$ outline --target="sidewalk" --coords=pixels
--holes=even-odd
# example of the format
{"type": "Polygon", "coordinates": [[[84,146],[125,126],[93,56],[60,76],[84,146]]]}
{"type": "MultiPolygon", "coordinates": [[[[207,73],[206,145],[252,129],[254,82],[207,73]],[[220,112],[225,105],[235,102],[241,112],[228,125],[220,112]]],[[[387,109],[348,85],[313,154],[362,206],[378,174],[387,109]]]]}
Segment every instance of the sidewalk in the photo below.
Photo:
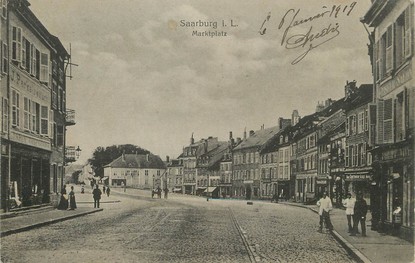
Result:
{"type": "MultiPolygon", "coordinates": [[[[58,210],[52,206],[48,205],[42,205],[30,207],[6,213],[0,212],[0,236],[2,237],[16,233],[32,229],[54,223],[74,218],[101,211],[104,209],[100,208],[94,208],[94,203],[91,188],[85,188],[85,193],[81,194],[80,186],[75,186],[75,194],[77,206],[77,210],[58,210]]],[[[102,195],[100,203],[113,203],[120,202],[120,200],[110,194],[110,196],[102,195]]]]}
{"type": "MultiPolygon", "coordinates": [[[[334,227],[332,234],[355,258],[361,262],[386,263],[409,263],[414,262],[414,246],[413,244],[398,237],[379,233],[371,230],[371,216],[369,212],[366,222],[367,237],[362,237],[360,233],[356,236],[352,236],[346,231],[348,230],[345,210],[334,208],[330,214],[331,221],[334,227]]],[[[282,204],[298,206],[309,209],[318,214],[318,207],[315,205],[306,205],[288,202],[279,202],[282,204]]],[[[318,219],[316,218],[316,224],[318,224],[318,219]]]]}
{"type": "Polygon", "coordinates": [[[50,224],[66,220],[85,215],[101,211],[104,209],[100,208],[98,209],[91,207],[79,207],[75,210],[58,210],[52,207],[48,210],[42,209],[34,209],[34,211],[27,212],[23,214],[10,217],[6,217],[0,221],[0,226],[1,230],[0,235],[2,237],[20,232],[25,231],[50,224]]]}

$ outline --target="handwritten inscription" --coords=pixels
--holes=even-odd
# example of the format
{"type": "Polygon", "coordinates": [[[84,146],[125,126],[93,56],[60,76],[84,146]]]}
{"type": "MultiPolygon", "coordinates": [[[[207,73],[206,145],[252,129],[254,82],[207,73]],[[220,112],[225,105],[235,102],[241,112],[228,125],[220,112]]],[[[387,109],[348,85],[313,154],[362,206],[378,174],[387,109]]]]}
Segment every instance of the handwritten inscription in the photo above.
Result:
{"type": "MultiPolygon", "coordinates": [[[[283,34],[280,45],[290,50],[299,50],[300,52],[298,56],[291,62],[292,66],[303,60],[312,50],[326,43],[340,35],[340,25],[337,19],[341,16],[349,16],[356,6],[357,2],[353,2],[349,5],[334,5],[330,8],[327,6],[323,6],[321,11],[314,15],[301,17],[301,9],[290,9],[285,12],[278,25],[278,30],[282,30],[283,34]],[[312,24],[317,20],[325,20],[325,19],[329,20],[325,26],[318,27],[312,24]],[[293,33],[293,28],[294,28],[300,25],[307,26],[302,33],[293,33]]],[[[271,17],[271,12],[269,12],[266,18],[263,22],[260,28],[259,32],[260,36],[265,34],[271,17]]]]}

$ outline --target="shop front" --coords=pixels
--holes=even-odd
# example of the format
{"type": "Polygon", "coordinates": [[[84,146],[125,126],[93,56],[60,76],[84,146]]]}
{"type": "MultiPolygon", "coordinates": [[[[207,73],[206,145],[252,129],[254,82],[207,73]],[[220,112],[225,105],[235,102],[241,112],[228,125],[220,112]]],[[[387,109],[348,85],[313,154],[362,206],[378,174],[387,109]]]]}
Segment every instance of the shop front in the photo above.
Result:
{"type": "Polygon", "coordinates": [[[4,196],[3,209],[11,209],[23,206],[29,206],[50,202],[50,162],[49,162],[51,153],[50,151],[13,142],[8,142],[4,151],[2,151],[2,193],[6,193],[4,196]]]}
{"type": "Polygon", "coordinates": [[[389,232],[393,234],[399,234],[404,238],[413,241],[414,225],[413,227],[414,217],[414,195],[413,191],[414,187],[414,177],[413,152],[409,143],[401,142],[403,143],[380,147],[374,150],[375,160],[373,164],[375,175],[375,181],[372,189],[379,195],[376,201],[378,204],[378,216],[377,230],[381,232],[389,232]]]}

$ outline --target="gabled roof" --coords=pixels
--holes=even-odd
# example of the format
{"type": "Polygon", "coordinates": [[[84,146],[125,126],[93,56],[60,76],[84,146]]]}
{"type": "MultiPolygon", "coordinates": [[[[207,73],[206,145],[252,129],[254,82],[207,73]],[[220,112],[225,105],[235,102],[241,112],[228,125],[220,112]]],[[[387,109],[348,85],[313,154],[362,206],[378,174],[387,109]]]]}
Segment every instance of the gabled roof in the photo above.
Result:
{"type": "Polygon", "coordinates": [[[159,156],[151,154],[124,154],[119,157],[111,162],[111,163],[103,167],[122,168],[133,168],[140,169],[138,168],[164,169],[166,168],[165,164],[161,159],[159,156]]]}
{"type": "Polygon", "coordinates": [[[254,147],[261,147],[269,140],[279,132],[279,128],[278,126],[274,126],[274,127],[259,130],[255,131],[253,135],[251,135],[240,143],[237,147],[234,148],[234,150],[239,150],[254,147]]]}

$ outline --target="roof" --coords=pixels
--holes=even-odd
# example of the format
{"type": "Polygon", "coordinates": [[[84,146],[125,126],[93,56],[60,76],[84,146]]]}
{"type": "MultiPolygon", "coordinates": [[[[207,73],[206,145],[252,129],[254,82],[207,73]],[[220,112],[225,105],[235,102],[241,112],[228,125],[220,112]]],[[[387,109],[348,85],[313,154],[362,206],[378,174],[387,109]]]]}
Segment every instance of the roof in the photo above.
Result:
{"type": "Polygon", "coordinates": [[[227,142],[218,142],[218,144],[216,148],[200,156],[202,158],[208,158],[208,163],[206,164],[198,164],[198,166],[204,166],[211,167],[218,163],[222,160],[224,154],[228,149],[229,146],[227,142]]]}
{"type": "Polygon", "coordinates": [[[237,147],[234,148],[234,150],[238,150],[255,147],[261,147],[269,140],[280,131],[278,126],[275,126],[270,128],[258,130],[254,132],[255,133],[251,135],[240,143],[237,147]]]}
{"type": "Polygon", "coordinates": [[[166,168],[165,164],[161,159],[159,156],[151,154],[124,154],[114,160],[109,164],[103,167],[122,168],[141,168],[164,169],[166,168]]]}
{"type": "Polygon", "coordinates": [[[346,111],[356,108],[360,106],[371,102],[372,101],[373,93],[373,84],[363,84],[352,94],[351,94],[349,98],[345,99],[346,103],[347,101],[346,107],[346,111]]]}

